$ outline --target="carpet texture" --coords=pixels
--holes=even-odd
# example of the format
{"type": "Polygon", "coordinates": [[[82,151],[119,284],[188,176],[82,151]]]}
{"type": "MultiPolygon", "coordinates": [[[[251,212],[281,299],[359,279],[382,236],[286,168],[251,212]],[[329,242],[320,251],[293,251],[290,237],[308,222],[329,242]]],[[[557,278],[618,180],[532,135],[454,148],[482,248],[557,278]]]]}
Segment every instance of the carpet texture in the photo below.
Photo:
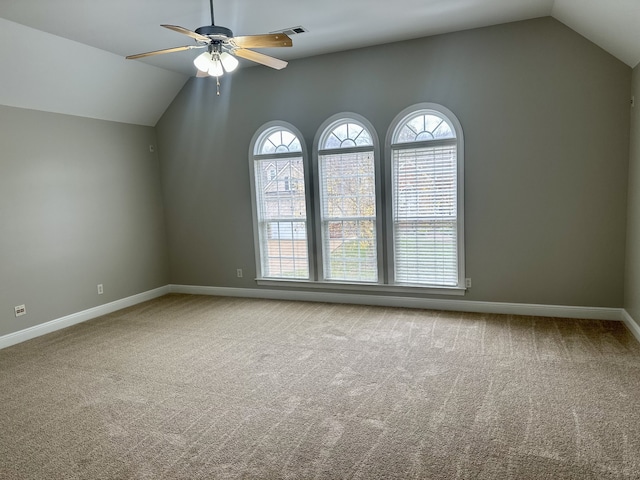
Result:
{"type": "Polygon", "coordinates": [[[343,479],[640,479],[640,347],[622,323],[578,320],[441,312],[407,309],[181,295],[169,295],[0,351],[0,479],[343,479]]]}

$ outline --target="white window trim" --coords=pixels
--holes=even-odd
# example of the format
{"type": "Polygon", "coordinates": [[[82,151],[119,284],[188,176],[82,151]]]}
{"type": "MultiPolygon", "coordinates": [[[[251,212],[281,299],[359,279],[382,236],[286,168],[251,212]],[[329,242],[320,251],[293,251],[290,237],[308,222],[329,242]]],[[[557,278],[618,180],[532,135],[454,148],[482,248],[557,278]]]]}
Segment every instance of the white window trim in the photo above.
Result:
{"type": "Polygon", "coordinates": [[[384,246],[384,237],[382,203],[382,173],[380,147],[377,132],[373,126],[365,117],[353,112],[342,112],[331,116],[321,124],[317,131],[314,139],[312,156],[314,212],[315,238],[315,250],[317,279],[316,283],[324,288],[335,285],[356,285],[364,287],[369,287],[384,284],[385,279],[383,250],[384,246]],[[356,282],[324,280],[324,257],[322,249],[322,225],[320,200],[321,196],[319,174],[319,155],[327,153],[351,153],[361,151],[369,151],[373,148],[374,158],[376,220],[376,228],[377,282],[356,282]],[[328,132],[333,130],[333,126],[345,122],[353,119],[353,123],[360,124],[370,133],[373,146],[366,146],[330,149],[319,149],[320,144],[328,132]]]}
{"type": "MultiPolygon", "coordinates": [[[[462,127],[456,115],[445,107],[439,104],[426,102],[412,105],[401,111],[393,120],[388,128],[385,143],[385,173],[384,171],[386,197],[385,212],[386,223],[385,236],[387,240],[387,273],[389,286],[405,286],[404,284],[395,282],[395,276],[393,234],[392,147],[397,149],[418,147],[423,144],[438,145],[452,140],[418,142],[405,144],[392,145],[393,136],[398,125],[410,114],[421,110],[431,110],[446,116],[455,129],[456,137],[457,171],[457,233],[458,285],[450,289],[454,291],[459,290],[465,292],[465,251],[464,246],[465,242],[464,225],[464,140],[462,127]]],[[[429,289],[428,284],[422,288],[429,289]]]]}
{"type": "Polygon", "coordinates": [[[255,258],[256,264],[257,282],[267,281],[307,282],[315,278],[315,266],[312,260],[314,253],[313,234],[310,221],[313,211],[309,201],[310,195],[306,193],[306,221],[309,280],[299,279],[280,279],[276,277],[262,277],[262,262],[263,254],[259,234],[259,226],[256,194],[255,163],[256,159],[283,158],[302,157],[304,168],[304,178],[305,192],[310,192],[311,187],[308,157],[308,153],[304,139],[300,131],[294,126],[288,122],[275,120],[266,123],[257,129],[250,142],[249,149],[250,190],[251,196],[255,258]],[[256,155],[254,152],[256,144],[265,132],[278,128],[288,130],[296,136],[301,146],[301,152],[287,152],[271,154],[256,155]]]}

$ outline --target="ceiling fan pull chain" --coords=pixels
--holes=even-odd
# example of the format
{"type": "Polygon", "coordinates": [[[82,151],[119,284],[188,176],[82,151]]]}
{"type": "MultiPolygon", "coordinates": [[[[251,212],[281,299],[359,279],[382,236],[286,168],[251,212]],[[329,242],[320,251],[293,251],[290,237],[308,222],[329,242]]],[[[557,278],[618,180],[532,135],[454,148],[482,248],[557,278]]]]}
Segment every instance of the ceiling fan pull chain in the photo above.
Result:
{"type": "Polygon", "coordinates": [[[219,77],[216,77],[217,91],[217,96],[221,95],[220,94],[220,86],[219,77]]]}

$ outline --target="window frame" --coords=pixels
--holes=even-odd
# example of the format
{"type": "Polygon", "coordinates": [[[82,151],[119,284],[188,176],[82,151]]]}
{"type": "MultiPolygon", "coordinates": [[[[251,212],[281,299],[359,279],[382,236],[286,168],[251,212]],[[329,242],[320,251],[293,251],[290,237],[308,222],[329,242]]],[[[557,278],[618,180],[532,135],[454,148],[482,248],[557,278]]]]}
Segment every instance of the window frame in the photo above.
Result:
{"type": "Polygon", "coordinates": [[[387,258],[386,271],[389,285],[400,287],[413,287],[431,290],[454,291],[465,291],[465,246],[464,215],[464,137],[461,124],[455,114],[445,107],[436,103],[424,102],[409,106],[396,115],[388,128],[385,143],[385,153],[386,161],[384,166],[385,188],[385,216],[386,220],[385,231],[385,237],[387,241],[387,258]],[[445,117],[454,129],[456,150],[456,177],[457,202],[456,210],[457,264],[457,286],[398,283],[395,278],[395,256],[393,212],[394,208],[393,175],[393,150],[396,145],[400,145],[404,148],[411,148],[404,145],[414,145],[418,148],[432,143],[437,144],[439,140],[410,142],[394,144],[393,140],[399,126],[403,124],[407,118],[417,113],[430,111],[445,117]]]}
{"type": "Polygon", "coordinates": [[[252,210],[254,245],[256,268],[256,279],[260,284],[260,281],[277,282],[300,282],[307,283],[312,281],[316,278],[315,269],[315,263],[313,259],[314,246],[313,239],[313,224],[311,220],[313,212],[309,193],[311,186],[308,157],[308,153],[304,139],[300,131],[290,123],[278,120],[274,120],[265,123],[256,130],[249,144],[249,162],[251,205],[252,210]],[[260,225],[258,211],[255,171],[255,164],[257,160],[279,159],[286,158],[302,158],[304,184],[305,192],[306,234],[307,248],[308,278],[263,277],[263,265],[264,255],[263,246],[260,240],[260,225]],[[265,137],[278,130],[284,130],[294,135],[300,143],[301,151],[295,152],[264,154],[255,154],[255,147],[265,137]]]}
{"type": "Polygon", "coordinates": [[[382,167],[379,142],[377,132],[371,123],[364,116],[351,112],[342,112],[333,115],[324,121],[318,128],[314,137],[312,159],[314,211],[313,221],[315,228],[315,250],[317,283],[328,285],[358,285],[363,287],[381,285],[385,285],[384,252],[385,241],[383,224],[384,218],[382,200],[382,167]],[[377,281],[338,280],[326,279],[324,270],[325,258],[322,237],[322,214],[320,176],[320,156],[324,154],[342,154],[373,151],[375,202],[375,231],[377,281]],[[335,128],[344,123],[352,123],[357,124],[367,130],[372,141],[372,145],[330,149],[323,149],[319,146],[335,128]]]}
{"type": "Polygon", "coordinates": [[[333,115],[322,123],[316,132],[312,146],[312,157],[308,157],[307,143],[299,130],[288,122],[275,120],[265,123],[254,133],[249,148],[249,159],[254,242],[254,251],[256,258],[256,283],[260,286],[309,290],[322,290],[318,295],[331,295],[330,291],[352,293],[354,300],[364,293],[368,303],[374,294],[400,294],[396,299],[403,306],[409,298],[425,295],[464,296],[466,291],[465,284],[464,184],[464,139],[461,124],[453,112],[441,105],[433,103],[418,103],[406,108],[396,115],[386,131],[384,150],[380,148],[378,132],[366,118],[353,112],[344,112],[333,115]],[[396,128],[408,115],[424,109],[433,111],[447,118],[456,133],[457,169],[457,216],[458,286],[394,283],[393,209],[392,146],[391,141],[396,128]],[[337,124],[350,118],[367,129],[374,143],[374,155],[376,207],[376,234],[378,283],[334,280],[323,280],[322,268],[324,260],[322,256],[320,204],[319,196],[320,186],[318,175],[318,147],[322,136],[332,123],[337,124]],[[304,172],[309,279],[262,277],[262,266],[255,186],[254,151],[256,143],[265,132],[275,126],[289,131],[297,137],[301,145],[304,172]]]}

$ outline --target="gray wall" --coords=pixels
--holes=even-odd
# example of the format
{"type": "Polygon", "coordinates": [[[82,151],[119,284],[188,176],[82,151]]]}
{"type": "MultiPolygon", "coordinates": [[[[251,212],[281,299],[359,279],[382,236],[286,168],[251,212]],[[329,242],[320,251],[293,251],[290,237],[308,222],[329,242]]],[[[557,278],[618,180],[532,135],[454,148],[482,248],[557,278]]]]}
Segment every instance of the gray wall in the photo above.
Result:
{"type": "Polygon", "coordinates": [[[625,288],[624,307],[631,317],[640,325],[640,104],[640,64],[633,71],[632,93],[636,100],[636,106],[631,109],[631,139],[629,173],[628,217],[627,230],[627,239],[625,288]]]}
{"type": "Polygon", "coordinates": [[[0,336],[167,284],[168,278],[167,250],[157,154],[149,152],[149,144],[156,144],[154,128],[0,106],[0,336]],[[12,307],[25,303],[28,315],[15,318],[12,307]],[[104,294],[98,297],[96,287],[98,283],[104,284],[104,294]]]}
{"type": "Polygon", "coordinates": [[[247,154],[251,137],[264,122],[284,119],[300,129],[309,147],[320,124],[332,114],[350,110],[370,119],[382,141],[394,116],[408,105],[424,101],[440,103],[453,111],[462,123],[466,145],[466,270],[474,285],[465,298],[473,300],[614,307],[623,305],[627,175],[629,155],[629,99],[631,69],[554,19],[545,18],[294,61],[282,72],[260,67],[244,69],[222,79],[221,96],[216,96],[212,79],[190,79],[157,125],[169,244],[171,283],[256,288],[247,154]],[[245,269],[244,279],[235,278],[236,267],[245,269]]]}

